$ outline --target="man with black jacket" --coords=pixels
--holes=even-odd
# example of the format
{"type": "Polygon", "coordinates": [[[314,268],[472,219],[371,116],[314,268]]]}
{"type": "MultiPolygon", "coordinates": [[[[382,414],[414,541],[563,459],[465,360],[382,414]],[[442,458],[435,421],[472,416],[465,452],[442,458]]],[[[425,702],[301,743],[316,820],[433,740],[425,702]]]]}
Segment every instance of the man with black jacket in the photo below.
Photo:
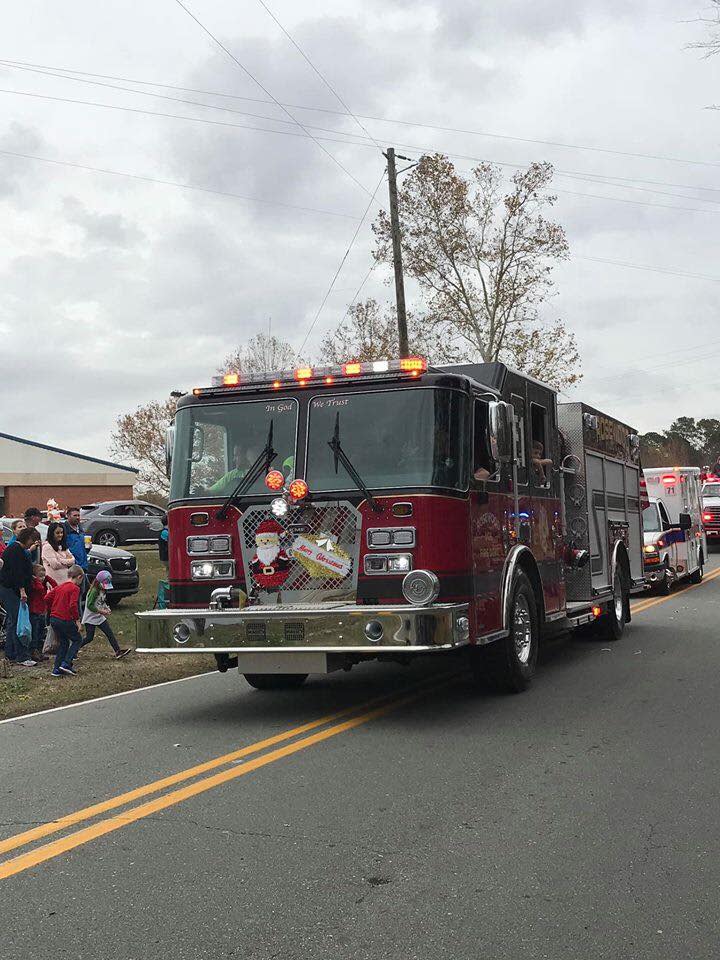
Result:
{"type": "Polygon", "coordinates": [[[17,621],[21,602],[26,602],[33,574],[31,552],[40,542],[40,535],[36,529],[27,527],[18,533],[16,541],[6,548],[3,554],[3,565],[0,571],[0,602],[5,610],[6,646],[5,651],[7,659],[28,667],[35,666],[35,661],[30,658],[29,649],[29,638],[18,638],[17,633],[17,621]]]}

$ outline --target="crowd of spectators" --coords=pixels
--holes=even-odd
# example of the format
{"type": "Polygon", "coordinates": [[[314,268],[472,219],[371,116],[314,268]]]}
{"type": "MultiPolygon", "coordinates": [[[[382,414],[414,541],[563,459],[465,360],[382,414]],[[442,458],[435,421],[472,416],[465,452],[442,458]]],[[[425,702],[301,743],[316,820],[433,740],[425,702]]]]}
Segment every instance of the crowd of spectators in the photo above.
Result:
{"type": "Polygon", "coordinates": [[[0,603],[5,615],[5,658],[23,668],[34,668],[53,658],[52,677],[76,676],[75,660],[82,646],[92,641],[98,628],[109,641],[115,660],[125,657],[130,651],[119,646],[108,621],[110,610],[105,594],[112,588],[111,573],[101,570],[91,583],[88,577],[88,550],[78,507],[67,507],[64,521],[50,521],[44,543],[37,528],[44,517],[39,509],[32,507],[10,525],[12,534],[6,544],[0,532],[0,603]]]}

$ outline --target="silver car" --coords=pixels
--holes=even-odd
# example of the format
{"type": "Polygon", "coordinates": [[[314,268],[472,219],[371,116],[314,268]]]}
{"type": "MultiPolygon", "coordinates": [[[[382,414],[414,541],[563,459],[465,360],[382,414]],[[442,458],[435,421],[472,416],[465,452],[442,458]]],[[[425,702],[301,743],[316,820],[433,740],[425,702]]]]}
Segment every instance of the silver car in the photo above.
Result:
{"type": "Polygon", "coordinates": [[[166,516],[166,511],[160,507],[143,501],[134,500],[130,501],[113,501],[81,506],[81,523],[83,528],[95,544],[110,547],[116,547],[122,543],[156,542],[166,516]]]}

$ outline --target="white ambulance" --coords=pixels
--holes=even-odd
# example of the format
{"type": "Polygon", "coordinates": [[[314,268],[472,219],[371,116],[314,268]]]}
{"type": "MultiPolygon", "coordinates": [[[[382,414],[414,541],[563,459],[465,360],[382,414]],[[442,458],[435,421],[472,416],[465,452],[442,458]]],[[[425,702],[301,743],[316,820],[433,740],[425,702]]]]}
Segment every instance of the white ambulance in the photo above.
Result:
{"type": "Polygon", "coordinates": [[[705,530],[703,526],[700,469],[695,467],[664,467],[643,470],[650,505],[643,510],[644,546],[644,571],[646,582],[661,593],[668,593],[675,582],[688,577],[693,584],[702,581],[704,564],[708,554],[705,530]]]}

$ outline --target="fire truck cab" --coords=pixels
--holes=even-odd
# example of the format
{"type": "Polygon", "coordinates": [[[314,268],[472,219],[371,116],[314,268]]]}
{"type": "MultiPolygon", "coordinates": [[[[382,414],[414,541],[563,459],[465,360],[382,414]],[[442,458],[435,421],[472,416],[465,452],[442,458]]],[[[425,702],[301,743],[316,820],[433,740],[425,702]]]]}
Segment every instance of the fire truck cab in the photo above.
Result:
{"type": "Polygon", "coordinates": [[[481,676],[493,675],[508,690],[524,690],[533,676],[542,635],[587,623],[606,639],[618,639],[630,617],[629,590],[642,581],[642,530],[639,499],[639,443],[634,430],[582,404],[558,405],[554,390],[499,363],[430,367],[419,357],[252,376],[228,374],[180,399],[168,450],[172,466],[169,512],[170,608],[137,614],[138,653],[210,653],[223,671],[236,665],[255,688],[300,685],[309,673],[323,673],[373,659],[401,661],[469,646],[471,667],[481,676]]]}

